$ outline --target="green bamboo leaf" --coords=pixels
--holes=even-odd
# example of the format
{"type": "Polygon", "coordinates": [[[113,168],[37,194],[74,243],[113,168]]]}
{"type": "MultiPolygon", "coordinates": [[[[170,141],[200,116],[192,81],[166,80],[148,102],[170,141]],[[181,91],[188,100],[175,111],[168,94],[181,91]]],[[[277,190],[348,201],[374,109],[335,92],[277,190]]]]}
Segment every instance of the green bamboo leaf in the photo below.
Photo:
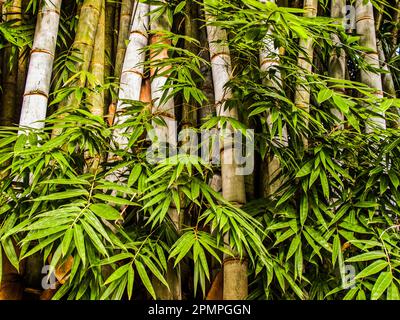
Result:
{"type": "Polygon", "coordinates": [[[332,254],[332,263],[333,267],[335,266],[337,258],[339,255],[341,251],[341,245],[340,238],[338,234],[337,233],[334,237],[333,243],[332,254]]]}
{"type": "Polygon", "coordinates": [[[379,276],[372,289],[371,296],[371,300],[378,300],[384,292],[389,286],[392,283],[393,277],[391,272],[382,272],[379,276]]]}
{"type": "Polygon", "coordinates": [[[364,253],[350,258],[345,261],[348,262],[359,262],[364,261],[375,260],[383,258],[386,258],[386,256],[384,252],[382,251],[372,251],[370,252],[364,253]]]}
{"type": "Polygon", "coordinates": [[[301,226],[304,226],[304,223],[307,218],[308,214],[309,207],[308,206],[308,197],[307,195],[303,195],[301,198],[300,203],[300,220],[301,226]]]}
{"type": "Polygon", "coordinates": [[[302,177],[307,175],[310,174],[313,168],[314,162],[314,160],[310,160],[300,169],[296,175],[296,178],[302,177]]]}
{"type": "Polygon", "coordinates": [[[132,253],[122,253],[115,255],[108,258],[104,259],[99,262],[99,265],[105,265],[110,264],[123,260],[127,259],[131,259],[135,257],[134,256],[132,253]]]}
{"type": "Polygon", "coordinates": [[[398,288],[394,281],[392,282],[390,286],[387,290],[387,300],[400,300],[400,296],[398,288]]]}
{"type": "Polygon", "coordinates": [[[140,175],[142,171],[142,166],[140,164],[136,164],[132,170],[129,176],[128,181],[128,186],[130,187],[136,182],[140,175]]]}
{"type": "Polygon", "coordinates": [[[90,185],[90,182],[87,181],[82,179],[77,179],[72,178],[68,179],[53,179],[42,181],[38,184],[45,184],[64,185],[75,185],[79,184],[86,185],[90,185]]]}
{"type": "Polygon", "coordinates": [[[137,260],[135,260],[135,265],[142,282],[146,288],[148,292],[152,295],[153,299],[156,299],[156,295],[153,287],[145,269],[145,268],[141,262],[137,260]]]}
{"type": "Polygon", "coordinates": [[[86,263],[86,257],[85,244],[83,231],[81,226],[77,224],[75,224],[74,229],[74,242],[77,249],[79,255],[82,261],[82,263],[85,267],[86,263]]]}
{"type": "Polygon", "coordinates": [[[288,261],[293,254],[297,251],[297,247],[298,248],[301,241],[301,237],[300,235],[296,235],[293,239],[289,248],[288,251],[286,258],[286,261],[288,261]]]}
{"type": "Polygon", "coordinates": [[[333,94],[333,92],[332,90],[328,88],[324,88],[318,93],[317,102],[320,104],[331,98],[333,94]]]}
{"type": "Polygon", "coordinates": [[[131,269],[131,264],[125,264],[114,271],[107,279],[104,284],[105,285],[107,285],[111,283],[120,278],[131,269]]]}
{"type": "Polygon", "coordinates": [[[75,197],[84,196],[88,196],[89,194],[87,190],[81,189],[75,189],[77,190],[72,190],[61,192],[50,194],[51,195],[42,196],[38,198],[34,199],[34,201],[56,200],[66,199],[75,197]]]}
{"type": "Polygon", "coordinates": [[[91,204],[89,208],[90,210],[98,216],[107,220],[117,220],[121,219],[121,215],[120,214],[116,209],[109,205],[105,204],[91,204]]]}
{"type": "Polygon", "coordinates": [[[102,242],[96,233],[90,225],[83,220],[81,220],[81,225],[82,223],[83,228],[88,235],[91,240],[93,244],[99,252],[105,256],[109,255],[108,254],[108,253],[102,242]]]}
{"type": "Polygon", "coordinates": [[[95,194],[93,197],[97,199],[98,199],[109,202],[114,204],[123,205],[139,206],[139,204],[126,199],[112,196],[103,194],[95,194]]]}
{"type": "Polygon", "coordinates": [[[65,233],[64,237],[62,241],[62,256],[65,256],[70,246],[70,244],[72,240],[73,236],[73,232],[74,232],[72,228],[69,228],[65,233]]]}
{"type": "Polygon", "coordinates": [[[153,274],[155,276],[168,288],[169,288],[168,282],[167,282],[162,274],[154,264],[147,256],[143,255],[141,255],[141,258],[143,262],[146,266],[153,274]]]}
{"type": "Polygon", "coordinates": [[[128,299],[130,300],[132,296],[134,281],[134,270],[131,265],[129,269],[128,268],[127,278],[127,289],[128,299]]]}
{"type": "Polygon", "coordinates": [[[357,275],[354,279],[358,279],[372,275],[377,273],[388,266],[388,262],[385,260],[378,260],[369,265],[365,268],[359,273],[357,275]]]}
{"type": "Polygon", "coordinates": [[[2,244],[3,249],[6,255],[6,256],[14,268],[19,272],[19,259],[14,246],[12,239],[9,237],[7,238],[1,242],[2,244]]]}

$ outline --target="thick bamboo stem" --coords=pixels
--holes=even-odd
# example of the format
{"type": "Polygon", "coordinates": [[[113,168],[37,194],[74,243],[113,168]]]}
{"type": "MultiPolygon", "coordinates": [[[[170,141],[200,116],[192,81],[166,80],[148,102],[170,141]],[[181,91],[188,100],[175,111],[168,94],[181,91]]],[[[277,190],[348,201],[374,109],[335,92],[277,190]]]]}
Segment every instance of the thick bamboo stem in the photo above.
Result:
{"type": "MultiPolygon", "coordinates": [[[[161,101],[166,89],[164,88],[168,79],[168,75],[159,75],[169,70],[169,67],[158,68],[153,66],[150,71],[151,81],[151,92],[153,104],[152,110],[153,114],[160,114],[167,126],[162,126],[154,125],[156,135],[161,143],[160,147],[163,148],[169,146],[169,150],[175,150],[177,143],[177,125],[175,119],[175,110],[174,99],[170,98],[165,101],[161,101]]],[[[169,285],[169,292],[164,286],[160,286],[155,280],[157,296],[164,300],[182,300],[181,272],[179,264],[174,270],[172,263],[169,263],[166,278],[169,285]]],[[[170,44],[170,41],[165,39],[165,32],[170,31],[171,26],[165,14],[157,18],[151,13],[150,29],[154,32],[150,40],[151,44],[160,43],[170,44]]],[[[181,229],[181,217],[176,208],[170,207],[169,212],[169,216],[174,224],[176,229],[179,233],[181,229]]],[[[150,60],[156,63],[161,60],[169,58],[167,50],[165,49],[155,52],[150,52],[150,60]]],[[[157,12],[162,5],[151,5],[150,12],[157,12]]]]}
{"type": "MultiPolygon", "coordinates": [[[[105,63],[105,1],[103,0],[103,4],[97,29],[94,47],[90,67],[90,71],[94,79],[95,83],[91,84],[94,90],[96,86],[101,87],[104,85],[105,63]]],[[[94,115],[104,116],[104,92],[100,87],[100,91],[96,91],[89,95],[88,100],[89,109],[94,115]]]]}
{"type": "MultiPolygon", "coordinates": [[[[280,90],[282,86],[282,81],[279,69],[278,70],[279,60],[278,56],[279,52],[279,48],[275,48],[273,41],[271,37],[274,29],[270,28],[264,41],[264,47],[260,52],[260,68],[263,73],[267,74],[271,69],[275,69],[275,79],[265,79],[264,83],[278,90],[280,90]]],[[[279,159],[276,155],[270,154],[265,161],[266,163],[263,169],[263,192],[265,197],[273,196],[283,183],[283,180],[278,177],[281,171],[281,167],[279,159]]],[[[285,147],[288,145],[287,140],[287,128],[285,124],[282,129],[282,143],[285,147]]],[[[272,128],[271,113],[268,113],[267,117],[267,121],[270,131],[272,128]]],[[[268,1],[271,2],[276,2],[273,0],[259,0],[264,3],[268,1]]]]}
{"type": "MultiPolygon", "coordinates": [[[[207,29],[214,86],[214,90],[217,115],[230,117],[238,119],[237,109],[233,108],[229,109],[225,108],[225,101],[231,97],[231,91],[225,87],[232,74],[232,69],[229,48],[227,44],[227,35],[225,30],[207,23],[207,29]]],[[[234,158],[232,145],[230,139],[224,139],[220,150],[222,181],[222,193],[225,199],[239,206],[245,203],[244,176],[236,174],[237,166],[234,158]]],[[[223,300],[238,300],[245,299],[248,294],[247,263],[245,259],[224,257],[223,282],[223,300]]],[[[206,11],[206,22],[212,22],[215,18],[206,11]]],[[[229,244],[229,233],[225,237],[225,241],[229,244]]]]}
{"type": "Polygon", "coordinates": [[[39,121],[43,121],[46,117],[48,97],[50,89],[51,76],[52,72],[60,16],[61,0],[45,0],[38,14],[38,17],[33,45],[31,53],[21,113],[20,122],[20,126],[24,126],[38,128],[43,128],[44,123],[39,121]]]}
{"type": "MultiPolygon", "coordinates": [[[[149,5],[137,1],[133,9],[133,18],[130,30],[129,42],[127,48],[120,78],[120,87],[116,111],[119,112],[123,110],[125,106],[123,100],[134,100],[138,101],[140,97],[144,68],[143,63],[145,59],[145,53],[142,49],[148,44],[149,10],[149,5]]],[[[116,129],[114,133],[116,142],[123,148],[127,145],[128,140],[123,135],[124,130],[120,129],[116,129]]],[[[117,115],[115,122],[116,124],[123,123],[126,119],[127,115],[117,115]]]]}
{"type": "MultiPolygon", "coordinates": [[[[18,51],[13,53],[13,49],[10,46],[5,49],[3,64],[4,63],[3,71],[4,77],[3,86],[2,107],[0,115],[0,124],[8,126],[16,122],[17,109],[18,105],[18,90],[16,89],[18,86],[18,66],[19,56],[18,51]]],[[[22,16],[21,13],[21,0],[12,0],[10,6],[6,6],[6,20],[9,21],[15,20],[14,26],[18,26],[21,25],[22,16]]]]}
{"type": "Polygon", "coordinates": [[[122,70],[126,51],[127,47],[126,42],[129,38],[129,34],[130,24],[132,16],[133,2],[135,1],[129,0],[122,0],[121,7],[119,19],[119,27],[117,47],[116,53],[115,66],[115,76],[120,77],[122,70]]]}
{"type": "MultiPolygon", "coordinates": [[[[364,59],[371,67],[380,68],[377,47],[375,24],[372,3],[368,0],[365,4],[363,0],[356,0],[356,28],[357,32],[360,36],[360,45],[369,49],[370,51],[364,53],[364,59]]],[[[361,82],[367,85],[371,88],[375,89],[375,96],[378,98],[383,98],[381,74],[365,70],[361,70],[361,82]]],[[[380,113],[379,116],[375,116],[371,117],[366,125],[366,132],[371,132],[376,127],[383,129],[387,128],[383,113],[380,113]]]]}
{"type": "MultiPolygon", "coordinates": [[[[306,84],[307,80],[305,75],[312,71],[313,51],[313,38],[301,38],[299,42],[299,46],[301,50],[298,57],[298,66],[305,73],[301,77],[301,81],[297,86],[295,96],[295,104],[298,108],[302,109],[306,112],[309,112],[310,96],[310,87],[306,84]]],[[[315,17],[317,14],[318,0],[304,0],[304,5],[303,5],[305,17],[315,17]]],[[[308,145],[307,133],[304,133],[302,137],[303,144],[306,149],[308,145]]],[[[305,118],[305,125],[308,126],[308,122],[305,118]]]]}
{"type": "MultiPolygon", "coordinates": [[[[331,36],[334,47],[333,51],[330,56],[329,65],[329,75],[334,78],[339,79],[345,79],[346,75],[346,56],[344,51],[341,47],[341,43],[339,38],[337,34],[332,34],[331,36]]],[[[331,5],[331,17],[338,19],[338,23],[342,22],[344,17],[343,10],[346,4],[346,0],[332,0],[331,5]]],[[[343,128],[342,121],[343,123],[344,118],[343,114],[336,108],[332,108],[331,111],[334,116],[338,119],[341,126],[343,128]]],[[[343,92],[343,89],[336,88],[335,90],[339,92],[343,92]]]]}

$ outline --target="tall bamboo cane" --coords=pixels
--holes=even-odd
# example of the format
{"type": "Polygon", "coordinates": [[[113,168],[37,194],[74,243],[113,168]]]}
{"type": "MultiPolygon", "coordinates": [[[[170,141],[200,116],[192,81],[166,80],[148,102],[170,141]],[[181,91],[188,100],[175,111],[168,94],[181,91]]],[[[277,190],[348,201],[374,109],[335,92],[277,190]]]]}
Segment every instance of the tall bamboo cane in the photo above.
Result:
{"type": "MultiPolygon", "coordinates": [[[[177,125],[175,120],[174,99],[170,98],[166,101],[160,101],[165,92],[164,87],[168,79],[168,75],[160,75],[165,71],[167,71],[169,67],[158,68],[153,66],[150,71],[151,79],[151,92],[153,104],[152,113],[161,115],[167,126],[162,126],[154,125],[156,135],[159,140],[161,149],[169,145],[171,151],[175,149],[177,144],[177,125]]],[[[179,265],[174,269],[172,261],[168,264],[166,279],[169,285],[169,291],[156,280],[154,282],[157,295],[162,300],[182,300],[181,271],[179,265]]],[[[170,31],[171,26],[165,14],[157,18],[155,14],[151,14],[150,29],[154,32],[151,38],[151,43],[165,43],[169,44],[169,41],[164,39],[164,31],[170,31]]],[[[181,229],[181,216],[175,207],[171,206],[168,212],[169,216],[174,224],[176,229],[179,233],[181,229]]],[[[150,61],[156,61],[164,59],[168,59],[168,53],[166,49],[159,52],[150,52],[150,61]]],[[[150,12],[158,12],[163,5],[151,5],[150,12]]]]}
{"type": "MultiPolygon", "coordinates": [[[[279,57],[278,59],[279,49],[275,47],[271,36],[273,32],[273,28],[269,28],[266,38],[264,40],[264,47],[260,52],[260,68],[263,73],[267,74],[270,69],[275,69],[275,79],[265,79],[265,83],[273,87],[278,90],[280,90],[282,86],[282,81],[279,69],[277,68],[279,65],[279,57]]],[[[275,155],[268,155],[266,162],[266,166],[263,178],[263,192],[265,197],[273,196],[282,184],[283,180],[278,178],[281,168],[279,158],[275,155]]],[[[285,124],[282,129],[282,143],[285,147],[288,145],[287,140],[287,128],[285,124]]],[[[267,117],[267,121],[270,131],[272,128],[271,113],[268,113],[267,117]]],[[[275,3],[275,0],[260,0],[260,2],[265,3],[268,1],[275,3]]]]}
{"type": "MultiPolygon", "coordinates": [[[[16,121],[17,107],[18,97],[17,99],[18,73],[18,52],[13,54],[11,46],[5,49],[3,64],[4,63],[3,71],[4,75],[2,103],[2,108],[0,111],[0,121],[2,125],[10,125],[16,121]],[[8,65],[10,61],[12,65],[8,65]],[[15,54],[15,56],[11,55],[15,54]]],[[[12,0],[10,6],[6,6],[6,20],[8,21],[17,20],[13,25],[17,26],[21,25],[22,16],[21,13],[21,0],[12,0]]]]}
{"type": "MultiPolygon", "coordinates": [[[[231,76],[232,71],[229,47],[226,43],[227,37],[225,30],[209,24],[207,24],[207,30],[209,45],[214,86],[215,101],[217,110],[217,115],[230,117],[238,119],[237,110],[233,108],[229,110],[225,106],[225,101],[230,98],[231,92],[225,87],[231,76]]],[[[222,181],[222,193],[225,199],[238,206],[243,205],[246,200],[245,196],[244,177],[236,173],[237,166],[233,154],[233,149],[229,141],[225,140],[220,150],[222,181]]],[[[245,299],[248,294],[247,261],[239,257],[231,258],[225,257],[223,269],[223,300],[238,300],[245,299]]],[[[206,11],[206,21],[211,22],[216,19],[206,11]]],[[[225,240],[229,244],[229,235],[225,235],[225,240]]]]}
{"type": "MultiPolygon", "coordinates": [[[[94,47],[90,67],[90,71],[94,78],[94,84],[93,82],[92,87],[104,85],[105,63],[105,1],[103,0],[101,12],[97,29],[94,47]]],[[[100,90],[102,91],[94,92],[88,96],[88,101],[90,112],[96,115],[103,116],[104,112],[104,91],[100,90]]]]}
{"type": "MultiPolygon", "coordinates": [[[[338,49],[341,45],[340,40],[337,34],[332,34],[331,36],[333,43],[335,47],[332,52],[330,56],[329,65],[329,75],[334,78],[339,79],[345,79],[346,75],[346,57],[345,53],[343,49],[338,49]]],[[[332,0],[331,5],[331,17],[339,19],[339,21],[343,21],[344,16],[343,14],[343,10],[346,4],[346,0],[332,0]]],[[[344,118],[343,114],[336,108],[330,110],[334,116],[339,120],[339,124],[343,122],[344,118]]],[[[339,88],[335,88],[336,91],[343,93],[344,90],[339,88]]]]}
{"type": "MultiPolygon", "coordinates": [[[[365,4],[363,0],[357,0],[355,5],[356,9],[356,28],[357,32],[360,36],[360,45],[369,49],[370,52],[364,52],[364,60],[372,67],[379,68],[379,59],[377,51],[377,44],[376,37],[374,16],[372,3],[368,0],[365,4]]],[[[383,97],[381,76],[380,74],[365,70],[361,70],[361,82],[376,90],[375,93],[376,97],[381,98],[383,97]]],[[[386,123],[382,112],[380,116],[372,117],[368,119],[370,122],[366,124],[366,132],[372,132],[375,126],[382,129],[386,128],[386,123]]]]}
{"type": "MultiPolygon", "coordinates": [[[[145,57],[145,53],[143,49],[148,43],[148,37],[149,19],[148,15],[149,11],[149,5],[137,1],[133,9],[133,17],[130,30],[129,41],[127,48],[120,78],[120,83],[119,98],[116,110],[119,112],[123,110],[124,106],[123,100],[134,100],[138,101],[140,99],[140,95],[144,69],[143,64],[145,57]]],[[[126,147],[128,140],[123,135],[124,130],[120,129],[116,129],[114,133],[116,142],[122,147],[126,147]]],[[[115,120],[116,124],[123,123],[126,119],[127,115],[117,115],[115,120]]]]}
{"type": "MultiPolygon", "coordinates": [[[[299,42],[299,47],[303,50],[299,52],[298,60],[298,64],[299,68],[303,70],[305,74],[306,74],[312,71],[313,49],[313,38],[302,38],[299,42]]],[[[302,109],[306,112],[309,112],[310,96],[310,88],[305,84],[306,80],[306,76],[300,76],[303,83],[299,83],[296,88],[295,99],[294,103],[298,108],[302,109]]],[[[304,4],[303,6],[304,12],[304,16],[309,17],[315,17],[317,14],[318,0],[304,0],[304,4]]],[[[305,132],[302,139],[304,147],[307,148],[308,146],[308,141],[305,132]]]]}
{"type": "Polygon", "coordinates": [[[37,128],[42,128],[45,123],[37,121],[44,121],[46,116],[48,97],[50,89],[50,85],[59,24],[60,12],[61,4],[62,0],[44,0],[39,12],[34,39],[33,45],[31,53],[21,113],[20,122],[20,126],[25,126],[37,128]]]}

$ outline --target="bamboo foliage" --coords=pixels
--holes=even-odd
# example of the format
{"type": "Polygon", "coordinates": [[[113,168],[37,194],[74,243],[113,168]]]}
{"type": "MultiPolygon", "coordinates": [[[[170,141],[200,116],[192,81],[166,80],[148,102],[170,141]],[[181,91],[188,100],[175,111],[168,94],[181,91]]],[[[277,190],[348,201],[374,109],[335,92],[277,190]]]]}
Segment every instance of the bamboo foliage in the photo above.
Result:
{"type": "Polygon", "coordinates": [[[50,85],[56,45],[60,15],[61,0],[46,0],[40,9],[38,17],[33,45],[31,53],[21,112],[20,122],[20,126],[25,126],[30,127],[41,128],[45,125],[42,121],[46,119],[48,97],[50,90],[50,85]]]}
{"type": "MultiPolygon", "coordinates": [[[[397,1],[389,1],[393,8],[380,0],[357,1],[356,30],[340,27],[348,1],[284,0],[127,1],[93,0],[71,1],[40,1],[21,0],[28,18],[12,25],[13,11],[0,20],[0,65],[20,58],[16,82],[5,72],[0,73],[1,113],[9,108],[2,103],[19,90],[23,66],[20,50],[30,42],[30,23],[36,24],[19,129],[0,126],[0,299],[23,299],[33,294],[38,299],[90,300],[161,299],[249,299],[274,300],[315,299],[400,300],[400,279],[396,260],[400,253],[398,237],[400,150],[398,127],[400,102],[397,98],[399,79],[397,1]],[[246,134],[254,131],[254,170],[247,177],[241,175],[244,157],[239,159],[230,132],[246,134]],[[41,268],[44,263],[55,267],[56,289],[43,289],[41,268]],[[187,154],[187,141],[177,129],[192,129],[202,141],[187,154]],[[348,263],[355,267],[354,287],[346,289],[344,283],[348,263]],[[219,144],[204,139],[203,131],[220,129],[219,144]],[[149,158],[149,151],[160,151],[168,158],[160,162],[149,158]],[[108,104],[116,117],[103,121],[108,104]],[[60,111],[47,117],[48,99],[51,111],[58,106],[60,111]],[[222,165],[206,162],[217,155],[222,165]],[[48,134],[52,127],[60,130],[55,137],[48,134]],[[212,156],[203,150],[212,143],[212,156]]],[[[0,1],[0,7],[11,12],[19,0],[0,1]]]]}

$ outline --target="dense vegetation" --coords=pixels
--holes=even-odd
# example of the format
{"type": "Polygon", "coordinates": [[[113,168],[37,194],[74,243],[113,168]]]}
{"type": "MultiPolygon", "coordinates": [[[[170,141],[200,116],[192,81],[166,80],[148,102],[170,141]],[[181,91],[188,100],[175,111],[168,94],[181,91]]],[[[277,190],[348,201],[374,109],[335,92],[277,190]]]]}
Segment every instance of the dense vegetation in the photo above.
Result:
{"type": "Polygon", "coordinates": [[[229,0],[144,1],[78,0],[1,0],[0,43],[1,86],[0,171],[0,298],[83,299],[361,299],[400,299],[400,249],[399,240],[400,166],[399,101],[396,96],[400,86],[398,33],[400,2],[381,0],[368,1],[322,0],[287,1],[229,0]],[[246,151],[249,162],[254,156],[254,170],[245,176],[237,174],[240,163],[224,161],[231,156],[224,140],[220,148],[195,142],[204,130],[231,129],[255,146],[246,151]],[[43,283],[50,283],[41,270],[47,264],[57,280],[54,288],[43,287],[43,283]],[[201,157],[201,147],[221,156],[222,165],[201,157]],[[188,152],[174,153],[176,145],[188,152]]]}

